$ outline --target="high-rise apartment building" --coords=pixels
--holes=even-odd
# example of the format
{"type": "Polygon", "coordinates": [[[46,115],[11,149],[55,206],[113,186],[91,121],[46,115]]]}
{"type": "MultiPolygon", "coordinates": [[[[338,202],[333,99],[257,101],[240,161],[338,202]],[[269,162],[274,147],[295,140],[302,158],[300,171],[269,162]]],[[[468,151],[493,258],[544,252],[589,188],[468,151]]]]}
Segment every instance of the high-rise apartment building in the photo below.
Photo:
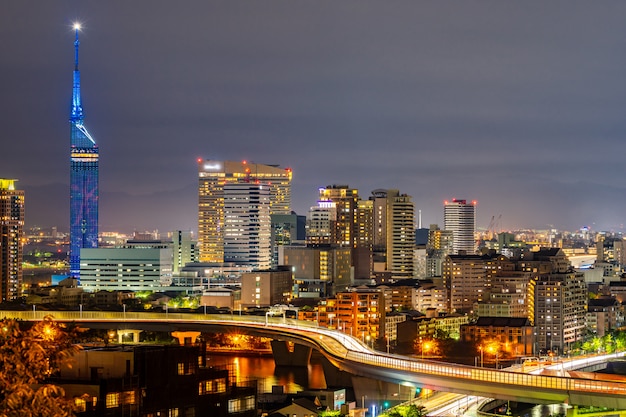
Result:
{"type": "Polygon", "coordinates": [[[426,277],[438,277],[442,276],[442,267],[444,260],[447,255],[452,254],[453,232],[446,230],[441,230],[437,224],[431,224],[428,233],[428,239],[426,249],[426,277]]]}
{"type": "Polygon", "coordinates": [[[353,189],[346,185],[331,185],[324,188],[319,188],[319,201],[322,203],[334,203],[336,214],[334,235],[336,240],[330,244],[333,244],[346,247],[357,247],[358,239],[357,213],[359,197],[357,189],[353,189]]]}
{"type": "Polygon", "coordinates": [[[288,168],[280,168],[274,165],[265,165],[252,163],[232,161],[198,160],[199,174],[199,210],[198,239],[201,262],[224,262],[224,228],[225,224],[224,199],[224,185],[229,184],[266,184],[269,188],[269,214],[291,214],[291,191],[292,171],[288,168]]]}
{"type": "Polygon", "coordinates": [[[70,136],[71,140],[70,155],[71,168],[70,181],[70,274],[77,277],[80,272],[80,249],[85,248],[98,248],[98,242],[99,155],[98,145],[83,124],[84,118],[80,90],[80,72],[78,66],[79,39],[78,34],[80,28],[75,25],[75,65],[73,73],[73,87],[72,102],[70,114],[70,136]]]}
{"type": "Polygon", "coordinates": [[[452,201],[445,201],[444,206],[444,229],[453,232],[453,254],[459,254],[461,250],[468,254],[473,254],[475,251],[475,240],[474,236],[475,228],[476,201],[468,203],[464,200],[453,199],[452,201]]]}
{"type": "Polygon", "coordinates": [[[582,273],[568,271],[568,272],[544,274],[537,279],[535,290],[535,323],[537,348],[551,350],[558,354],[567,351],[574,342],[583,340],[586,324],[587,298],[587,287],[582,273]]]}
{"type": "Polygon", "coordinates": [[[400,194],[398,190],[380,190],[373,190],[370,200],[373,204],[373,238],[376,250],[380,253],[384,253],[386,268],[394,278],[411,278],[415,276],[415,242],[414,205],[409,195],[400,194]]]}
{"type": "Polygon", "coordinates": [[[268,185],[256,183],[228,183],[223,186],[224,204],[224,262],[250,266],[256,269],[269,269],[271,265],[271,230],[270,207],[270,191],[268,185]]]}
{"type": "Polygon", "coordinates": [[[15,189],[15,179],[0,179],[0,301],[14,300],[21,295],[22,273],[22,262],[23,258],[22,245],[24,218],[24,191],[15,189]]]}
{"type": "Polygon", "coordinates": [[[307,215],[306,236],[306,242],[308,246],[329,245],[336,243],[336,230],[335,226],[337,215],[336,206],[334,202],[320,201],[317,206],[311,207],[307,215]]]}
{"type": "Polygon", "coordinates": [[[363,202],[359,199],[358,190],[351,188],[347,185],[330,185],[325,188],[319,188],[319,205],[334,205],[336,213],[334,227],[332,245],[352,248],[351,253],[355,279],[370,279],[372,271],[372,204],[368,202],[363,202]]]}

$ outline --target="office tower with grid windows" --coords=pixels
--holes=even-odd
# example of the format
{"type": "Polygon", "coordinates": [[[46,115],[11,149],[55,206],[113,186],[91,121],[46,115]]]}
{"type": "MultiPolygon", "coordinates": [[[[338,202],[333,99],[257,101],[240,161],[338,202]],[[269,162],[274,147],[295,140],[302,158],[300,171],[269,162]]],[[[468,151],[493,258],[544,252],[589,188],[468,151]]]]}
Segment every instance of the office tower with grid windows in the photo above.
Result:
{"type": "Polygon", "coordinates": [[[377,189],[373,191],[370,200],[373,204],[373,238],[375,250],[379,257],[384,259],[385,270],[391,273],[393,278],[413,278],[415,274],[415,261],[414,257],[415,247],[415,225],[414,206],[411,197],[396,190],[377,189]]]}
{"type": "MultiPolygon", "coordinates": [[[[291,190],[292,172],[290,168],[281,168],[276,165],[267,165],[251,163],[244,161],[229,161],[207,160],[199,159],[198,164],[199,179],[198,226],[198,241],[200,257],[200,262],[225,263],[225,232],[226,228],[225,205],[225,185],[230,184],[255,184],[267,187],[269,194],[269,214],[291,214],[291,190]]],[[[268,229],[269,237],[272,231],[268,229]]]]}

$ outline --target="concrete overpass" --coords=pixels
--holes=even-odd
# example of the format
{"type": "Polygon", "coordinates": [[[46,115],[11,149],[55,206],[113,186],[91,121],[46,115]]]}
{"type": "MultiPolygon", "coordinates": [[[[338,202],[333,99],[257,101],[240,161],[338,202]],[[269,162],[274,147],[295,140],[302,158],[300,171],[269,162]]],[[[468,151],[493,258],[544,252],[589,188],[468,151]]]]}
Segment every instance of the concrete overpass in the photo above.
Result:
{"type": "Polygon", "coordinates": [[[0,313],[4,317],[22,320],[40,320],[47,314],[62,322],[75,322],[85,327],[111,329],[122,331],[132,329],[174,331],[218,332],[230,327],[235,327],[246,333],[274,338],[275,340],[290,341],[318,350],[336,367],[353,375],[400,385],[419,387],[468,395],[531,403],[565,403],[584,406],[599,405],[619,409],[626,409],[626,383],[611,381],[594,380],[557,376],[536,375],[511,371],[482,368],[424,360],[374,351],[355,338],[340,332],[318,327],[314,323],[281,318],[269,317],[160,313],[112,312],[77,312],[5,311],[0,313]]]}

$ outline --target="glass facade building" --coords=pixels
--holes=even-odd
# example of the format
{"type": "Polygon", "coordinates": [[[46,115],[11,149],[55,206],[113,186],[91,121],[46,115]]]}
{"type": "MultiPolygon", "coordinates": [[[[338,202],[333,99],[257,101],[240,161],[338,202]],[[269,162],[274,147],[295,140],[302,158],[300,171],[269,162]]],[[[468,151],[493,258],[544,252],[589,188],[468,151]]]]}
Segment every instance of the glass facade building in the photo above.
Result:
{"type": "Polygon", "coordinates": [[[73,73],[73,88],[70,118],[71,139],[70,156],[71,169],[70,180],[70,275],[79,277],[80,269],[80,248],[98,248],[98,207],[99,157],[97,145],[83,123],[84,119],[80,91],[80,73],[78,67],[79,38],[78,32],[80,28],[76,27],[75,50],[75,65],[73,73]]]}

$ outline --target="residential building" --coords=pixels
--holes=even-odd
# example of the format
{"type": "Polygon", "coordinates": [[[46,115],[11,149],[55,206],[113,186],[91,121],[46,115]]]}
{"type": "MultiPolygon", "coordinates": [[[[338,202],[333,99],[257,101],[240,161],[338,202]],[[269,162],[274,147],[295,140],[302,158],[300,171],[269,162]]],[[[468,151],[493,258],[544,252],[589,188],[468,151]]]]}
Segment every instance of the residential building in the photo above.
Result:
{"type": "Polygon", "coordinates": [[[586,317],[587,329],[595,333],[598,337],[602,337],[613,330],[617,329],[623,325],[624,318],[622,305],[613,297],[601,297],[594,299],[589,299],[586,317]]]}
{"type": "Polygon", "coordinates": [[[439,313],[447,312],[447,293],[445,287],[433,283],[423,282],[418,289],[417,287],[415,302],[413,308],[417,311],[424,313],[429,309],[433,309],[439,313]]]}
{"type": "Polygon", "coordinates": [[[61,305],[69,307],[78,307],[86,301],[84,298],[84,289],[78,286],[78,279],[69,277],[60,281],[58,285],[54,285],[43,287],[37,287],[32,289],[29,293],[26,300],[28,304],[38,305],[43,304],[50,304],[61,305]]]}
{"type": "Polygon", "coordinates": [[[464,253],[469,254],[474,254],[476,249],[474,232],[475,234],[476,200],[469,203],[465,200],[453,199],[453,201],[444,201],[444,229],[453,232],[452,254],[459,254],[464,253]]]}
{"type": "Polygon", "coordinates": [[[534,303],[535,291],[535,281],[534,274],[530,272],[520,271],[507,271],[499,270],[491,279],[491,287],[481,302],[477,302],[475,308],[476,315],[480,317],[508,317],[527,318],[532,325],[534,323],[535,315],[535,307],[534,303]]]}
{"type": "Polygon", "coordinates": [[[318,325],[333,329],[337,329],[361,339],[365,343],[372,345],[385,336],[385,298],[381,291],[374,289],[357,288],[353,290],[337,293],[334,298],[323,299],[318,306],[318,325]]]}
{"type": "Polygon", "coordinates": [[[448,312],[469,313],[473,312],[474,304],[482,301],[486,298],[486,294],[490,287],[490,276],[487,264],[495,258],[490,255],[448,255],[445,259],[443,267],[443,282],[447,292],[448,298],[448,312]]]}
{"type": "Polygon", "coordinates": [[[320,206],[334,207],[336,212],[334,225],[334,229],[331,233],[332,240],[330,245],[352,248],[351,259],[351,266],[353,266],[355,279],[370,279],[372,271],[372,204],[360,202],[357,188],[353,189],[346,185],[330,185],[325,188],[319,188],[319,202],[320,206]]]}
{"type": "Polygon", "coordinates": [[[428,311],[428,315],[408,315],[406,321],[397,323],[397,345],[401,351],[408,352],[415,352],[415,343],[419,343],[420,339],[428,339],[432,338],[438,333],[443,333],[448,335],[452,338],[457,339],[460,337],[460,330],[461,326],[469,322],[469,316],[456,314],[445,314],[439,315],[432,311],[428,311]]]}
{"type": "Polygon", "coordinates": [[[21,296],[23,272],[22,273],[23,251],[22,241],[24,237],[24,191],[15,188],[15,182],[18,180],[0,178],[0,302],[14,300],[21,296]]]}
{"type": "Polygon", "coordinates": [[[559,353],[569,350],[570,344],[582,340],[585,331],[587,300],[587,287],[582,274],[573,271],[567,272],[558,272],[542,274],[537,278],[535,289],[535,320],[537,349],[544,349],[559,353]]]}
{"type": "Polygon", "coordinates": [[[336,226],[335,226],[337,215],[335,202],[319,201],[317,206],[311,207],[307,215],[306,234],[306,243],[308,246],[329,245],[336,243],[336,226]]]}
{"type": "Polygon", "coordinates": [[[426,277],[441,277],[443,272],[442,268],[445,257],[450,254],[453,254],[453,231],[441,230],[437,224],[431,224],[428,233],[428,241],[426,247],[426,251],[427,255],[426,260],[426,277]]]}
{"type": "Polygon", "coordinates": [[[343,291],[354,284],[353,269],[351,265],[351,258],[352,248],[340,247],[334,247],[329,245],[309,246],[281,246],[279,250],[279,265],[288,265],[292,267],[296,284],[297,298],[317,298],[332,295],[339,291],[343,291]]]}
{"type": "Polygon", "coordinates": [[[77,416],[107,415],[112,417],[133,416],[194,416],[209,415],[217,417],[225,417],[235,415],[243,417],[253,417],[257,416],[256,401],[256,381],[235,377],[234,372],[224,367],[210,366],[206,357],[206,348],[203,344],[181,346],[165,345],[122,346],[104,349],[100,348],[82,350],[73,357],[71,361],[63,366],[55,383],[64,388],[67,397],[74,399],[77,416]]]}
{"type": "Polygon", "coordinates": [[[522,317],[518,318],[502,317],[490,317],[479,317],[476,322],[465,324],[460,327],[460,340],[466,342],[471,342],[479,344],[482,355],[490,355],[492,360],[495,358],[496,352],[507,357],[532,355],[534,352],[534,328],[528,319],[522,317]]]}

